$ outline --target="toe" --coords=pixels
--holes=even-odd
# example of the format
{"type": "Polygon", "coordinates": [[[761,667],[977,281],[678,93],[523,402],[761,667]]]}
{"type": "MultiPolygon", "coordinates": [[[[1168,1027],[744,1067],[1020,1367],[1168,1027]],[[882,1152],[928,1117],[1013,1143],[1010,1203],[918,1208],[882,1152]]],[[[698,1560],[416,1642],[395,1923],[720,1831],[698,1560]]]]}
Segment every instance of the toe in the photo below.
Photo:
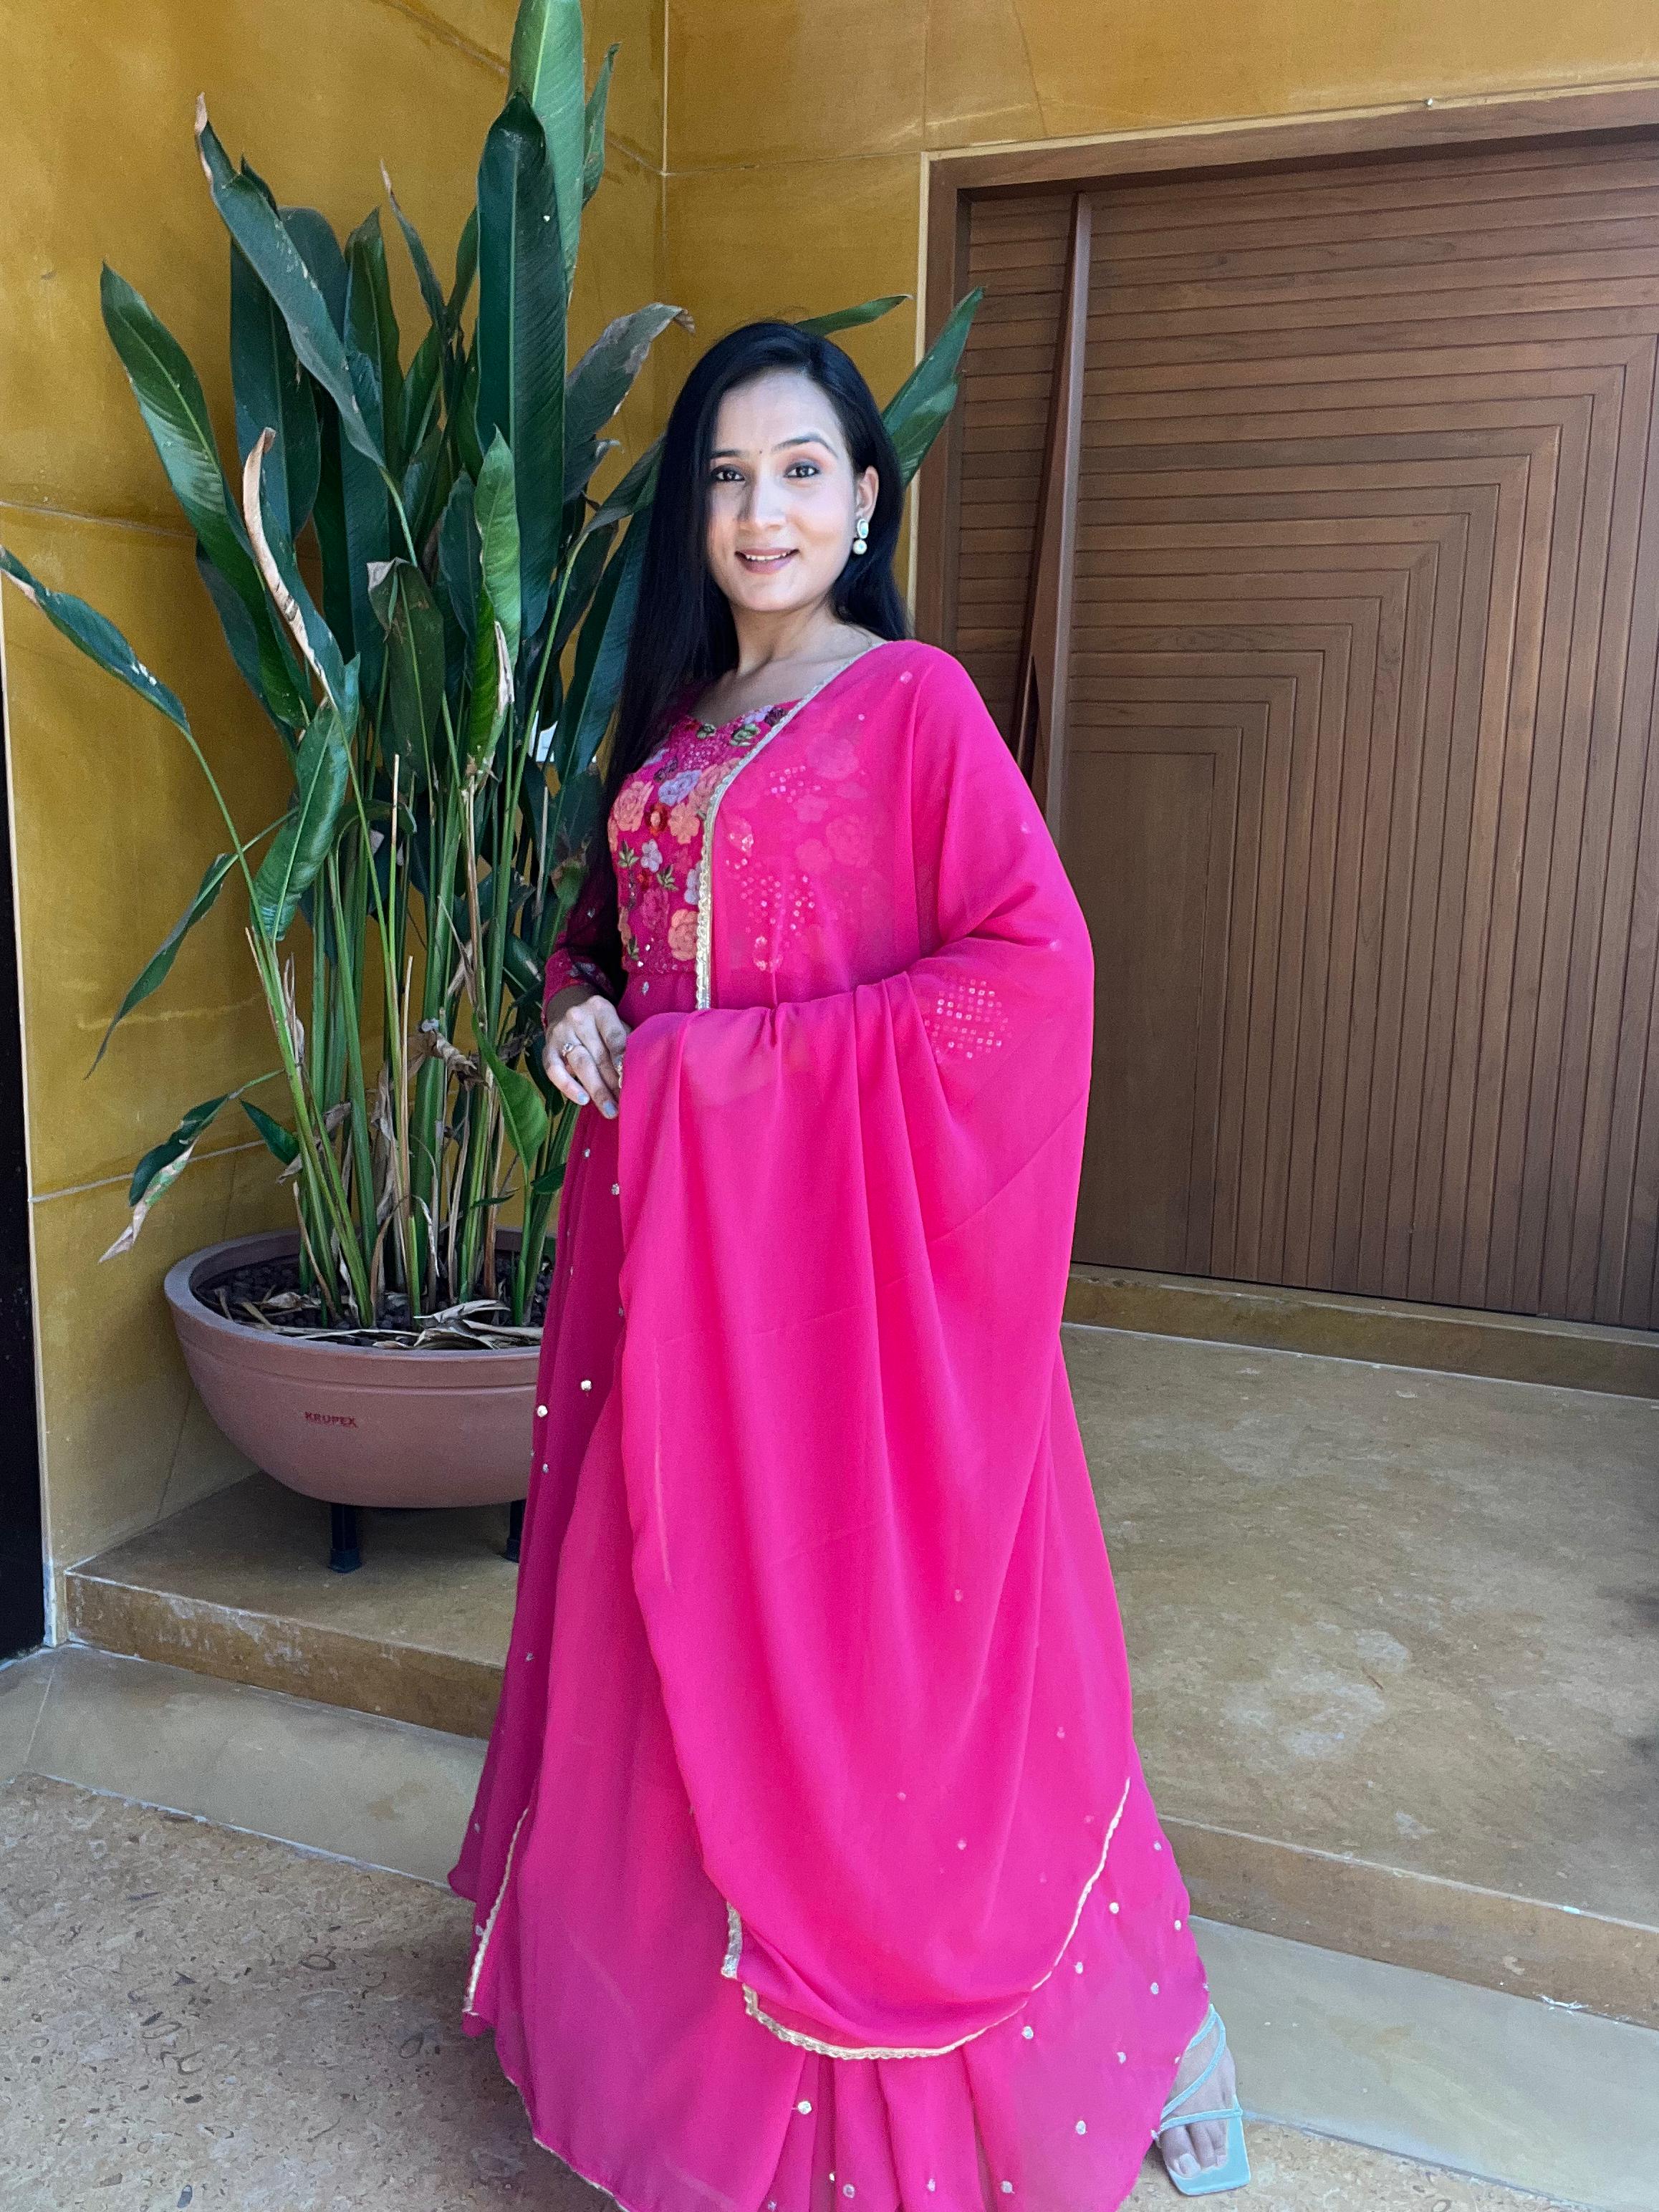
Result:
{"type": "Polygon", "coordinates": [[[1172,2173],[1188,2178],[1200,2170],[1199,2162],[1188,2129],[1177,2125],[1166,2129],[1158,2138],[1160,2150],[1167,2169],[1172,2173]]]}
{"type": "Polygon", "coordinates": [[[1198,2123],[1189,2130],[1194,2153],[1201,2168],[1207,2169],[1219,2166],[1224,2160],[1226,2150],[1226,2130],[1224,2124],[1210,2121],[1198,2123]]]}

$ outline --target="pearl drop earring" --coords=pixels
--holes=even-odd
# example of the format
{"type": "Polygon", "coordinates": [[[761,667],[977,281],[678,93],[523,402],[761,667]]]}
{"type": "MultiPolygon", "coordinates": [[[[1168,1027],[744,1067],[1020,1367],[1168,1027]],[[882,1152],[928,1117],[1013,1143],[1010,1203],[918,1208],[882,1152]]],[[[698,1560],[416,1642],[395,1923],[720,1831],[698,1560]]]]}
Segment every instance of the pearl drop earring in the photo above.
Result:
{"type": "Polygon", "coordinates": [[[866,550],[866,544],[869,525],[867,519],[860,515],[856,519],[854,541],[852,550],[854,555],[862,555],[866,550]]]}

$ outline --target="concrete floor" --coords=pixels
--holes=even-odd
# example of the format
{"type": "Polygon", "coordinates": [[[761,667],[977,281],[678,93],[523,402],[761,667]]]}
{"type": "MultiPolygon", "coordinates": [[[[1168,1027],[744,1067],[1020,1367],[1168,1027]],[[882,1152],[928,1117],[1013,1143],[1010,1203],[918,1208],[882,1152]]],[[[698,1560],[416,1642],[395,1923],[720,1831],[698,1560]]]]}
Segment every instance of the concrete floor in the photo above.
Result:
{"type": "MultiPolygon", "coordinates": [[[[6,2212],[118,2212],[190,2207],[193,2212],[456,2212],[507,2203],[568,2212],[609,2203],[532,2142],[519,2100],[495,2066],[489,2042],[463,2038],[456,2017],[468,1946],[468,1907],[436,1887],[25,1773],[0,1788],[0,1972],[7,1983],[9,2033],[0,2040],[0,2206],[6,2212]]],[[[1252,2122],[1253,2189],[1236,2202],[1269,2212],[1527,2212],[1551,2201],[1282,2127],[1252,2122]]],[[[1129,2202],[1137,2212],[1178,2202],[1153,2159],[1129,2202]]]]}
{"type": "MultiPolygon", "coordinates": [[[[1659,2022],[1659,1402],[1616,1395],[1068,1324],[1062,1338],[1124,1613],[1144,1759],[1199,1911],[1208,1917],[1646,2024],[1659,2022]]],[[[365,1517],[363,1569],[343,1577],[326,1571],[326,1510],[258,1476],[75,1570],[68,1580],[74,1632],[101,1646],[463,1735],[488,1731],[516,1587],[501,1510],[365,1517]]]]}
{"type": "MultiPolygon", "coordinates": [[[[1236,2053],[1253,2133],[1268,2121],[1606,2212],[1659,2212],[1651,2146],[1659,2139],[1659,2032],[1194,1916],[1193,1927],[1236,2053]]],[[[145,1662],[65,1645],[0,1668],[0,1784],[30,1777],[150,1807],[436,1886],[440,1903],[483,1762],[483,1743],[145,1662]]],[[[137,1879],[119,1892],[122,1908],[159,1903],[137,1879]]],[[[9,1995],[21,1948],[14,1939],[0,1974],[9,1995]]],[[[1358,2211],[1371,2200],[1362,2192],[1332,2200],[1358,2211]]],[[[23,1893],[0,1874],[0,1897],[23,1893]]],[[[0,2117],[0,2175],[9,2140],[0,2117]]],[[[453,2026],[454,1986],[442,1997],[453,2026]]]]}
{"type": "Polygon", "coordinates": [[[1140,1726],[1162,1812],[1636,1921],[1659,1918],[1659,1402],[1073,1327],[1064,1333],[1067,1364],[1125,1613],[1140,1726]]]}
{"type": "Polygon", "coordinates": [[[1659,1403],[1599,1393],[1071,1327],[1065,1351],[1123,1611],[1146,1766],[1202,1912],[1652,2023],[1659,2022],[1659,1403]]]}

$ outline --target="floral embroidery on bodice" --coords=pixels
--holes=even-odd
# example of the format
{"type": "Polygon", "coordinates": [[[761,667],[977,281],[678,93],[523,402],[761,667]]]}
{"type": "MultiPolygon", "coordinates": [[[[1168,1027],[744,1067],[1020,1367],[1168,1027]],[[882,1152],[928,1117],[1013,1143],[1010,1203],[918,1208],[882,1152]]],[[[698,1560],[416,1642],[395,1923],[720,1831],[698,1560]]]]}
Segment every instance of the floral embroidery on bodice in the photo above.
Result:
{"type": "Polygon", "coordinates": [[[623,781],[606,823],[615,884],[590,877],[556,944],[545,979],[547,996],[578,981],[617,998],[623,978],[616,972],[615,945],[619,939],[622,969],[653,975],[690,969],[695,967],[699,865],[706,812],[713,793],[738,757],[750,750],[796,702],[787,701],[715,726],[683,713],[645,762],[623,781]]]}
{"type": "Polygon", "coordinates": [[[696,955],[697,880],[704,818],[711,795],[732,763],[732,754],[746,751],[791,702],[781,702],[760,713],[715,726],[683,716],[643,765],[623,782],[611,814],[608,834],[618,891],[618,925],[627,964],[649,971],[692,964],[696,955]]]}

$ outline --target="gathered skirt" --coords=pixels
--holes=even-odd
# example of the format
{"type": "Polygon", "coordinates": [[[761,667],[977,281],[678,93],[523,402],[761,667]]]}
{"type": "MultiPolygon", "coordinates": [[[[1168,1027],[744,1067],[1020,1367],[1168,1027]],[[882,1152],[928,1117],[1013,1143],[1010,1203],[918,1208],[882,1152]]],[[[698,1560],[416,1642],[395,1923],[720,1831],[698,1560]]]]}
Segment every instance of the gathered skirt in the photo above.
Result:
{"type": "Polygon", "coordinates": [[[499,2063],[521,2094],[536,2140],[634,2212],[1113,2212],[1133,2187],[1184,2049],[1205,2016],[1208,1994],[1180,1875],[1137,1761],[1110,1848],[1060,1960],[1017,2014],[946,2054],[904,2059],[836,2059],[784,2040],[747,2014],[739,1984],[721,1973],[728,1936],[725,1902],[705,1873],[635,1592],[614,1378],[622,1330],[617,1122],[583,1108],[572,1143],[542,1361],[517,1601],[500,1704],[452,1889],[475,1905],[473,1954],[462,2014],[466,2033],[494,2032],[499,2063]]]}

